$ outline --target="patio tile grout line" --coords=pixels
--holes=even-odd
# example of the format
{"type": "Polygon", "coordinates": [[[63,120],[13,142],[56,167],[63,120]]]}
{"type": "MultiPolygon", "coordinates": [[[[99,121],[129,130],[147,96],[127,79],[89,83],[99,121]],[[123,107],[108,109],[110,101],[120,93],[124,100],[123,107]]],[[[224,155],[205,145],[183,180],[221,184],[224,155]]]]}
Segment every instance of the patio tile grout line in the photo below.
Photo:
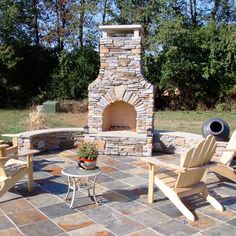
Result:
{"type": "MultiPolygon", "coordinates": [[[[154,231],[150,226],[147,226],[139,222],[138,222],[127,215],[124,214],[112,208],[112,203],[111,205],[108,203],[104,203],[105,206],[117,212],[123,216],[128,218],[133,221],[137,222],[139,224],[144,226],[145,228],[143,229],[149,228],[154,231]]],[[[220,223],[216,225],[226,224],[234,228],[236,226],[228,224],[227,221],[225,221],[218,219],[199,211],[196,208],[196,212],[197,212],[216,221],[218,223],[220,223]]],[[[116,168],[118,172],[123,171],[121,172],[127,173],[134,177],[141,178],[148,181],[148,179],[140,176],[129,173],[128,170],[122,170],[118,169],[114,166],[109,166],[111,165],[107,164],[100,162],[104,165],[110,167],[116,168]]],[[[59,227],[63,232],[68,233],[58,225],[50,218],[46,215],[38,208],[31,203],[26,197],[21,198],[24,199],[28,202],[37,210],[44,215],[51,221],[59,227]]],[[[42,189],[48,193],[53,195],[63,203],[63,199],[56,194],[53,193],[48,190],[40,184],[38,184],[42,189]]],[[[153,210],[163,215],[166,215],[157,209],[153,209],[143,203],[136,200],[133,200],[136,204],[137,203],[145,207],[153,210]]],[[[139,187],[126,183],[123,179],[125,178],[119,179],[114,178],[107,173],[103,173],[104,175],[121,182],[130,185],[129,189],[133,187],[139,187]]],[[[188,224],[186,224],[190,227],[200,232],[204,232],[210,229],[215,227],[215,225],[202,230],[194,227],[188,224]]],[[[109,191],[110,191],[123,197],[129,200],[132,200],[132,199],[109,188],[105,188],[109,191]]],[[[3,210],[4,217],[5,216],[11,221],[17,230],[24,235],[23,233],[19,228],[7,215],[3,210]]],[[[56,180],[56,176],[50,173],[45,170],[40,169],[37,165],[33,166],[40,171],[41,171],[48,173],[52,178],[53,176],[56,180]]],[[[67,184],[66,181],[62,180],[63,179],[59,179],[54,183],[60,183],[67,184]]],[[[87,217],[94,222],[99,224],[106,228],[108,231],[114,233],[108,229],[106,227],[90,218],[91,217],[85,216],[87,217]]],[[[175,220],[178,222],[182,221],[179,219],[174,218],[167,215],[170,219],[171,220],[175,220]]],[[[78,210],[80,209],[74,209],[75,211],[79,213],[84,214],[84,212],[80,211],[78,210]]],[[[55,164],[58,168],[62,168],[64,167],[58,165],[54,162],[50,164],[55,164]]],[[[146,170],[147,169],[137,166],[133,166],[136,168],[142,169],[146,170]]],[[[123,162],[119,160],[121,164],[125,164],[130,165],[129,163],[123,162]]],[[[129,234],[129,235],[140,231],[144,229],[139,230],[129,234]]],[[[235,219],[236,219],[236,217],[231,218],[233,219],[227,220],[229,221],[235,219]]],[[[98,183],[96,183],[100,186],[104,188],[104,187],[98,183]]],[[[231,211],[236,212],[235,210],[231,209],[230,208],[231,211]]],[[[70,161],[72,161],[72,160],[66,158],[70,161]]],[[[193,235],[197,235],[199,233],[197,233],[193,235]]],[[[88,208],[85,212],[89,210],[88,208]]],[[[17,190],[15,191],[19,193],[17,190]]],[[[28,225],[30,224],[26,224],[24,225],[28,225]]],[[[64,204],[68,205],[67,203],[64,204]]],[[[164,222],[168,222],[168,219],[167,221],[164,222]]],[[[102,192],[101,195],[103,194],[102,192]]],[[[83,227],[86,228],[88,227],[83,227]]]]}
{"type": "MultiPolygon", "coordinates": [[[[109,232],[114,233],[108,229],[104,226],[98,222],[95,221],[86,215],[78,209],[72,208],[79,213],[81,213],[97,224],[98,224],[105,228],[106,228],[109,232]]],[[[63,202],[62,198],[59,197],[55,194],[54,194],[46,189],[42,186],[40,184],[40,187],[47,191],[49,193],[54,195],[63,202]]],[[[59,225],[55,223],[52,219],[48,217],[50,220],[58,226],[59,225]]],[[[65,181],[58,180],[61,182],[65,183],[65,181]]],[[[66,232],[63,228],[62,230],[67,233],[67,230],[66,232]]],[[[67,203],[64,204],[68,205],[69,208],[69,204],[67,203]]],[[[88,225],[87,227],[83,227],[85,228],[89,227],[88,225]]],[[[61,228],[60,225],[59,228],[61,228]]],[[[50,172],[49,174],[51,175],[50,172]]],[[[39,211],[41,212],[40,209],[39,211]]],[[[117,236],[116,233],[115,235],[117,236]]],[[[71,231],[73,231],[72,229],[71,231]]],[[[70,232],[69,230],[68,232],[70,232]]]]}
{"type": "MultiPolygon", "coordinates": [[[[2,209],[4,216],[6,216],[6,217],[14,226],[22,235],[25,235],[20,229],[12,220],[9,216],[8,218],[8,216],[2,209]]],[[[4,230],[9,230],[10,228],[6,229],[4,230]]]]}
{"type": "MultiPolygon", "coordinates": [[[[228,224],[227,221],[222,221],[218,219],[201,212],[197,211],[200,213],[214,220],[216,220],[217,223],[225,223],[231,226],[233,225],[228,224]]],[[[200,230],[194,227],[189,224],[186,224],[190,227],[194,229],[200,231],[198,232],[202,232],[207,231],[205,230],[200,230]]],[[[144,179],[148,181],[147,179],[142,177],[131,174],[132,176],[144,179]]],[[[145,206],[145,204],[139,202],[135,200],[133,200],[137,203],[139,203],[146,207],[150,207],[149,206],[145,206]]],[[[161,212],[156,209],[151,209],[156,211],[158,211],[156,212],[163,214],[161,215],[165,215],[165,214],[161,212]]],[[[130,174],[127,170],[123,170],[117,169],[120,171],[122,171],[126,173],[130,174]]],[[[120,179],[117,180],[121,180],[120,181],[127,184],[130,185],[130,184],[123,181],[122,181],[124,178],[120,179]]],[[[179,219],[173,219],[176,220],[176,221],[181,223],[181,220],[179,219]]],[[[145,171],[145,168],[134,166],[137,168],[144,169],[145,171]]],[[[207,230],[210,229],[216,227],[214,226],[210,227],[207,230]]],[[[103,164],[110,166],[108,164],[104,163],[103,164]]],[[[117,168],[115,166],[115,165],[111,167],[117,168]]],[[[132,186],[131,184],[131,187],[138,187],[136,186],[132,186]]],[[[236,229],[236,226],[232,226],[235,227],[236,229]]],[[[125,164],[127,164],[126,162],[125,164]]],[[[232,211],[234,211],[233,209],[232,211]]],[[[166,222],[168,222],[167,220],[166,222]]]]}

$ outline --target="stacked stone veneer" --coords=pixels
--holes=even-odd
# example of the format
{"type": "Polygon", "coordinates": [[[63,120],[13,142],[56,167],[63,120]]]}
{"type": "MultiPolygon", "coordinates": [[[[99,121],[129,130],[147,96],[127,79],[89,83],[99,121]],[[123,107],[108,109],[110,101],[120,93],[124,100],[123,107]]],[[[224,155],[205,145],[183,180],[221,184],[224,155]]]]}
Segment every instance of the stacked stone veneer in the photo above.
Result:
{"type": "MultiPolygon", "coordinates": [[[[152,150],[152,138],[147,137],[147,129],[153,129],[154,88],[144,77],[142,73],[142,64],[141,57],[142,51],[140,34],[142,29],[140,25],[131,25],[127,26],[99,26],[103,33],[100,43],[100,68],[98,78],[89,86],[88,97],[89,106],[88,121],[89,133],[88,137],[96,142],[102,143],[100,153],[105,154],[128,155],[151,156],[152,150]],[[136,136],[127,134],[127,136],[117,134],[115,135],[105,132],[108,134],[96,135],[103,132],[104,123],[103,114],[108,106],[120,101],[130,104],[136,110],[136,126],[133,130],[137,135],[141,134],[144,136],[136,136]]],[[[125,121],[126,117],[119,117],[125,121]]]]}
{"type": "MultiPolygon", "coordinates": [[[[88,125],[91,133],[97,133],[102,132],[103,122],[103,113],[105,108],[109,105],[117,101],[127,102],[134,107],[137,113],[136,124],[136,132],[140,134],[146,134],[148,129],[153,127],[153,86],[148,82],[147,82],[142,73],[141,56],[142,51],[141,44],[141,38],[139,34],[141,30],[141,26],[128,26],[130,27],[127,32],[132,34],[131,36],[117,37],[115,34],[122,31],[122,26],[103,26],[99,28],[103,30],[103,36],[100,41],[100,60],[101,64],[98,77],[89,87],[89,104],[88,108],[89,112],[88,119],[88,125]]],[[[127,27],[123,26],[126,31],[127,27]]],[[[125,120],[125,117],[120,118],[125,120]]]]}
{"type": "Polygon", "coordinates": [[[32,131],[24,132],[19,134],[15,137],[13,139],[13,143],[18,145],[19,147],[23,147],[29,149],[29,148],[33,149],[37,149],[41,151],[50,150],[69,148],[75,147],[78,143],[84,140],[83,130],[85,130],[82,128],[60,128],[56,129],[48,129],[32,131]]]}
{"type": "MultiPolygon", "coordinates": [[[[14,145],[18,145],[20,147],[37,149],[41,151],[50,150],[55,150],[61,148],[71,148],[76,146],[79,142],[86,141],[94,142],[97,146],[100,154],[111,155],[124,155],[137,156],[152,155],[149,152],[151,143],[152,142],[152,138],[141,135],[130,134],[129,136],[125,135],[119,135],[120,137],[116,139],[114,136],[118,136],[113,131],[110,135],[102,134],[84,134],[83,128],[60,128],[58,129],[47,129],[34,131],[30,131],[13,135],[2,135],[5,136],[12,137],[14,145]]],[[[190,133],[169,131],[161,131],[155,130],[153,133],[153,152],[174,153],[183,154],[190,148],[194,147],[202,138],[202,136],[190,133]]],[[[217,146],[214,158],[218,161],[227,145],[227,142],[217,142],[217,146]]]]}
{"type": "Polygon", "coordinates": [[[106,155],[132,156],[151,156],[152,154],[152,138],[145,135],[135,134],[126,135],[118,132],[110,132],[106,133],[94,134],[85,135],[85,141],[93,142],[97,145],[99,152],[99,154],[106,155]]]}
{"type": "MultiPolygon", "coordinates": [[[[190,133],[183,132],[167,131],[162,131],[154,130],[153,135],[153,151],[155,152],[172,153],[182,154],[186,153],[187,150],[196,146],[203,138],[201,135],[190,133]]],[[[213,157],[213,159],[218,160],[222,154],[228,143],[229,142],[216,142],[216,151],[213,157]]]]}

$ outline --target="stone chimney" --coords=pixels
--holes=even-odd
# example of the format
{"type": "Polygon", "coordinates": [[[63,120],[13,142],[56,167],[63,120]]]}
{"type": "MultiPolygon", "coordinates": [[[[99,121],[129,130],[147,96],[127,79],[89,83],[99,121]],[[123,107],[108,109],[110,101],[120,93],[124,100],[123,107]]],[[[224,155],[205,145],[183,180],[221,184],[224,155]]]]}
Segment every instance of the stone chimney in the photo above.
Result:
{"type": "Polygon", "coordinates": [[[153,87],[144,77],[142,73],[142,63],[141,56],[142,52],[141,41],[141,35],[142,29],[141,25],[108,25],[99,27],[102,32],[102,37],[100,40],[100,69],[98,77],[89,87],[89,105],[88,124],[90,133],[98,133],[106,131],[113,131],[135,132],[138,134],[147,134],[148,130],[153,129],[153,106],[154,102],[153,87]]]}

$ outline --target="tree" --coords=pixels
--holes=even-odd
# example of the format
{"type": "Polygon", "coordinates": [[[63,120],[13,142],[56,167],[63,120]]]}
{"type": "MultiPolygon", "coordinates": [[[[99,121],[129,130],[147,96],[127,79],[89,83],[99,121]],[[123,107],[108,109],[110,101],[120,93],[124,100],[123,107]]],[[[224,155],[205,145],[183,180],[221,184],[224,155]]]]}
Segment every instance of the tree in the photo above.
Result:
{"type": "Polygon", "coordinates": [[[61,52],[60,60],[59,63],[58,68],[54,71],[53,75],[53,79],[51,83],[50,89],[51,93],[50,94],[51,98],[56,99],[82,99],[87,97],[87,93],[88,85],[94,80],[95,80],[98,74],[99,66],[99,59],[98,54],[93,48],[89,47],[81,47],[83,48],[76,49],[71,52],[67,52],[65,51],[61,52]]]}

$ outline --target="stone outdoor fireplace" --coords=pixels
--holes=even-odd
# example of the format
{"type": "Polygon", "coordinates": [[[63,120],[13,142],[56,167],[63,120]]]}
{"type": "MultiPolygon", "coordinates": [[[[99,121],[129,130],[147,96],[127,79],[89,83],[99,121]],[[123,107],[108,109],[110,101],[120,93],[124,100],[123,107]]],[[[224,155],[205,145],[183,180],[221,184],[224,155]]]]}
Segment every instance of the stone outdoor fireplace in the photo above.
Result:
{"type": "MultiPolygon", "coordinates": [[[[144,77],[142,71],[142,66],[141,55],[142,51],[141,42],[141,35],[142,29],[141,25],[108,25],[99,27],[102,32],[102,37],[100,40],[100,69],[98,77],[89,87],[89,112],[88,116],[89,138],[94,137],[96,141],[102,137],[116,137],[118,140],[120,136],[125,137],[132,137],[134,147],[136,144],[135,137],[144,139],[146,140],[139,150],[144,150],[147,137],[147,132],[153,129],[153,87],[144,77]]],[[[104,146],[109,145],[106,141],[104,146]]],[[[113,143],[117,143],[115,140],[113,143]]]]}

